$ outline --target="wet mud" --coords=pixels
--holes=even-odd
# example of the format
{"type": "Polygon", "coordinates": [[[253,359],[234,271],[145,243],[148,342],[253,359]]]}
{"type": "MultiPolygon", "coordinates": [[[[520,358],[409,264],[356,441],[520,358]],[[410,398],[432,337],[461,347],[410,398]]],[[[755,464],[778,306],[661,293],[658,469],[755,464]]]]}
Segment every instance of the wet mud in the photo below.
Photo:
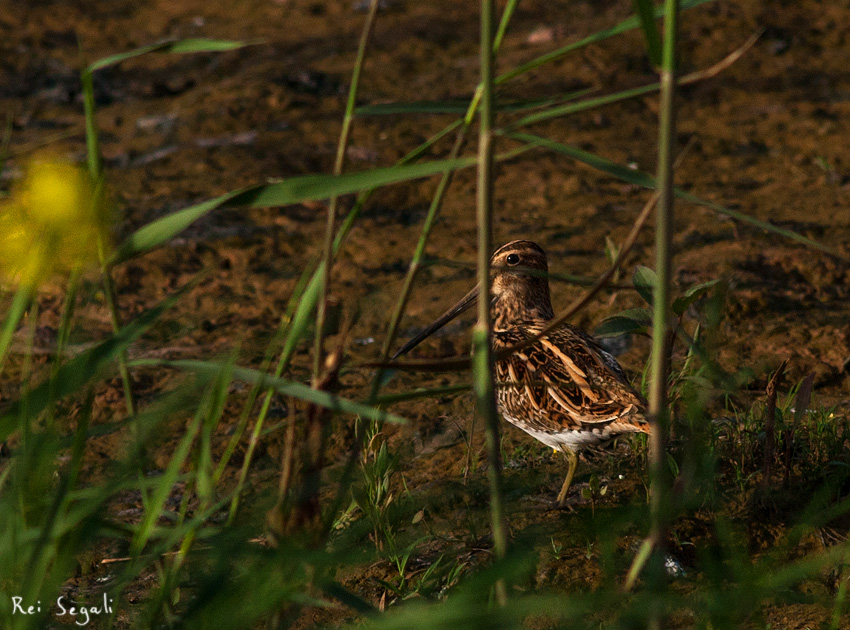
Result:
{"type": "MultiPolygon", "coordinates": [[[[83,162],[85,147],[78,69],[86,62],[166,38],[205,37],[258,41],[248,48],[219,54],[145,56],[96,74],[96,107],[109,188],[121,213],[117,238],[158,217],[215,195],[270,179],[331,171],[363,14],[352,1],[247,0],[236,3],[80,0],[73,3],[44,1],[8,4],[0,19],[0,107],[11,117],[11,158],[3,171],[4,187],[11,186],[38,145],[83,162]]],[[[815,373],[814,403],[850,414],[848,368],[850,356],[850,155],[850,42],[845,35],[850,9],[838,3],[773,1],[756,3],[712,2],[682,15],[683,72],[708,68],[762,30],[758,43],[720,75],[682,89],[679,100],[677,184],[695,195],[815,240],[843,254],[837,258],[693,204],[679,203],[675,229],[674,277],[680,290],[718,278],[726,296],[713,342],[718,361],[728,371],[751,370],[741,404],[762,398],[769,373],[787,358],[789,383],[815,373]]],[[[135,357],[224,358],[238,343],[242,364],[258,366],[301,273],[320,252],[327,205],[319,202],[278,209],[215,211],[167,245],[115,269],[122,318],[129,320],[205,270],[203,280],[131,351],[135,357]]],[[[495,228],[497,244],[518,238],[534,239],[546,249],[552,272],[594,278],[606,269],[605,238],[622,243],[649,193],[561,156],[536,149],[497,166],[495,228]]],[[[471,425],[470,396],[447,396],[392,406],[411,423],[385,429],[407,491],[410,516],[423,509],[431,529],[444,533],[416,551],[423,567],[450,549],[471,569],[489,561],[487,493],[483,431],[471,425]]],[[[644,502],[646,477],[633,444],[583,458],[577,479],[581,487],[595,474],[611,489],[591,507],[585,500],[570,513],[539,508],[559,488],[564,463],[526,435],[504,424],[506,499],[513,536],[535,540],[542,553],[531,587],[573,592],[602,586],[604,575],[594,543],[594,519],[613,505],[644,502]]],[[[395,1],[379,14],[362,81],[359,103],[469,99],[478,81],[478,11],[475,3],[395,1]]],[[[346,239],[333,269],[331,293],[353,325],[346,341],[348,357],[357,362],[376,358],[436,183],[433,178],[387,187],[374,196],[346,239]]],[[[475,174],[467,169],[454,178],[427,249],[431,263],[420,272],[400,333],[406,338],[463,295],[473,282],[475,253],[475,174]]],[[[500,99],[547,98],[578,90],[600,95],[654,82],[638,30],[575,52],[498,89],[500,99]]],[[[650,95],[533,126],[532,131],[651,173],[656,161],[658,96],[650,95]]],[[[522,1],[505,39],[498,67],[505,70],[631,16],[630,1],[522,1]]],[[[449,115],[363,116],[355,120],[346,171],[390,165],[454,119],[449,115]]],[[[262,516],[273,500],[283,437],[273,430],[259,444],[240,521],[262,531],[262,516]]],[[[117,432],[91,439],[83,473],[92,484],[125,452],[127,435],[117,432]]],[[[764,607],[764,622],[787,629],[814,626],[830,618],[819,606],[796,603],[764,607]]],[[[606,317],[641,302],[633,290],[607,290],[574,320],[590,331],[606,317]]],[[[337,578],[375,605],[388,597],[376,579],[391,580],[389,564],[370,564],[337,578]]],[[[81,303],[71,344],[86,344],[111,334],[104,302],[81,303]]],[[[174,385],[180,375],[160,369],[134,372],[134,386],[143,406],[174,385]]],[[[466,326],[457,324],[424,345],[419,356],[455,356],[467,352],[466,326]]],[[[116,377],[97,389],[95,422],[111,421],[124,413],[120,379],[116,377]]],[[[331,440],[327,500],[350,447],[350,419],[338,419],[331,440]]],[[[62,303],[61,283],[47,288],[40,305],[45,346],[55,332],[62,303]]],[[[787,522],[753,522],[748,534],[754,555],[784,538],[787,522]]],[[[184,426],[174,421],[151,448],[151,471],[165,467],[184,426]]],[[[647,339],[634,336],[618,359],[639,380],[649,352],[647,339]]],[[[398,375],[387,391],[456,383],[456,375],[398,375]]],[[[628,256],[624,283],[637,264],[653,265],[651,225],[628,256]]],[[[367,393],[372,372],[354,368],[343,375],[343,394],[360,399],[367,393]]],[[[698,513],[680,525],[682,539],[712,537],[711,515],[698,513]]],[[[129,494],[111,508],[118,521],[131,522],[141,513],[140,496],[129,494]]],[[[616,558],[627,568],[641,532],[624,526],[616,558]]],[[[583,287],[557,282],[552,285],[556,312],[582,293],[583,287]]],[[[305,615],[300,627],[338,623],[351,613],[329,610],[305,615]]],[[[123,552],[110,547],[91,560],[81,584],[109,572],[100,560],[123,552]]],[[[216,436],[216,449],[223,449],[240,411],[232,402],[216,436]]],[[[289,378],[307,381],[310,361],[306,343],[297,353],[289,378]]],[[[232,485],[245,450],[242,446],[223,477],[232,485]]],[[[285,401],[276,401],[270,417],[279,425],[288,413],[285,401]]],[[[152,584],[141,580],[127,602],[142,600],[152,584]]],[[[440,143],[433,156],[446,156],[452,144],[440,143]]],[[[686,614],[677,627],[692,627],[686,614]]]]}

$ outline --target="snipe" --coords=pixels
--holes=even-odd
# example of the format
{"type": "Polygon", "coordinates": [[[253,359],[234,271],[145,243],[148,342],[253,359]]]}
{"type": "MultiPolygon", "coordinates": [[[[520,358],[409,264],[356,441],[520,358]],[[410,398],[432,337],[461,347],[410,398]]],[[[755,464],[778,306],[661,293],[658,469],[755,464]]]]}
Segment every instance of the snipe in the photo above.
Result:
{"type": "MultiPolygon", "coordinates": [[[[649,433],[651,429],[645,416],[646,402],[631,386],[618,362],[586,332],[569,324],[564,324],[536,340],[532,345],[495,362],[499,409],[506,420],[552,448],[563,452],[568,462],[568,473],[557,498],[557,505],[564,506],[578,462],[577,452],[583,448],[598,445],[625,433],[649,433]]],[[[493,344],[495,351],[526,341],[542,331],[554,316],[550,298],[546,253],[535,242],[518,240],[504,245],[492,255],[491,265],[493,344]]],[[[477,286],[455,305],[401,348],[394,358],[407,352],[476,302],[480,293],[477,286]]]]}

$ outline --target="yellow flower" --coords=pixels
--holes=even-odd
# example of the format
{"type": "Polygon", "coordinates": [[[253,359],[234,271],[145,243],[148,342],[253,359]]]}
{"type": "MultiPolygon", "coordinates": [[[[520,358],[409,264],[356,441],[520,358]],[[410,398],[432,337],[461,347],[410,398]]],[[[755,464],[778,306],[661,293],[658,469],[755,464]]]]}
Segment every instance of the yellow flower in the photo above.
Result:
{"type": "Polygon", "coordinates": [[[53,229],[60,229],[77,222],[86,220],[86,215],[90,213],[92,202],[92,193],[87,174],[69,164],[53,162],[33,162],[30,167],[22,196],[25,201],[28,212],[33,221],[53,229]]]}
{"type": "Polygon", "coordinates": [[[106,245],[107,223],[102,201],[92,188],[88,175],[83,171],[69,164],[56,161],[40,160],[32,163],[20,188],[5,205],[0,206],[0,272],[12,283],[36,287],[54,272],[67,271],[97,260],[99,241],[106,245]]]}

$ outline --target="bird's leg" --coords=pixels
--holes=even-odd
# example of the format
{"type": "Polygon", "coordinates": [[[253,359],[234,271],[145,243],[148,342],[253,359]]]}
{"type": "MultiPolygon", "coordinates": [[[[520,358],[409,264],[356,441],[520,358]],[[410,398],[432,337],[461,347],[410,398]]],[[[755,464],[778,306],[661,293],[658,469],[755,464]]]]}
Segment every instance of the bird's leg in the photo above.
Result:
{"type": "Polygon", "coordinates": [[[564,449],[563,452],[568,464],[568,471],[564,482],[556,500],[557,507],[564,507],[566,503],[566,498],[576,470],[578,462],[578,457],[576,453],[571,450],[564,449]]]}

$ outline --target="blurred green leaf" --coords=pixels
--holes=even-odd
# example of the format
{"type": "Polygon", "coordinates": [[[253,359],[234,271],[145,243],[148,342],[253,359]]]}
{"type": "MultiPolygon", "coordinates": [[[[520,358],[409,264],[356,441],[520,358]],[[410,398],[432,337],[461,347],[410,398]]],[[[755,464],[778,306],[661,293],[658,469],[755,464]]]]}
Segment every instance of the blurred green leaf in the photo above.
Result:
{"type": "Polygon", "coordinates": [[[661,65],[662,55],[661,38],[656,24],[655,7],[652,0],[633,0],[636,16],[638,17],[644,36],[644,41],[649,59],[653,66],[657,67],[661,65]]]}
{"type": "Polygon", "coordinates": [[[627,318],[616,316],[612,316],[602,321],[597,327],[594,332],[594,336],[601,339],[604,338],[616,337],[637,332],[643,330],[645,327],[634,320],[627,318]]]}
{"type": "Polygon", "coordinates": [[[376,403],[381,405],[421,398],[433,398],[471,391],[473,385],[469,384],[458,385],[423,389],[417,389],[381,396],[376,399],[376,403]]]}
{"type": "Polygon", "coordinates": [[[130,547],[130,555],[134,556],[139,554],[153,535],[155,526],[160,518],[166,501],[173,490],[180,474],[181,469],[197,434],[203,418],[200,407],[196,412],[190,424],[184,432],[168,464],[159,479],[160,483],[156,485],[149,497],[143,494],[144,506],[144,511],[142,519],[137,528],[130,547]]]}
{"type": "Polygon", "coordinates": [[[15,332],[19,324],[30,304],[33,298],[33,291],[29,286],[22,285],[17,290],[11,303],[7,309],[4,323],[0,332],[0,371],[4,364],[6,356],[15,332]]]}
{"type": "MultiPolygon", "coordinates": [[[[583,600],[571,595],[567,596],[515,594],[508,601],[506,606],[495,606],[488,602],[488,585],[480,580],[480,573],[461,586],[456,593],[441,602],[431,602],[418,598],[402,605],[390,607],[386,613],[372,617],[359,626],[365,630],[414,630],[418,629],[502,630],[529,628],[529,617],[538,617],[544,613],[548,622],[547,627],[586,627],[581,616],[588,614],[588,602],[599,604],[598,598],[586,596],[583,600]],[[562,624],[552,625],[553,620],[560,620],[562,624]]],[[[499,573],[512,577],[507,570],[503,569],[499,573]]]]}
{"type": "MultiPolygon", "coordinates": [[[[237,190],[180,210],[147,224],[128,237],[115,252],[110,261],[111,265],[119,263],[165,243],[202,216],[214,209],[222,207],[244,207],[261,208],[283,206],[311,200],[319,200],[433,175],[473,166],[478,162],[475,156],[454,159],[433,161],[419,164],[393,166],[339,175],[308,175],[289,178],[280,182],[237,190]]],[[[506,160],[534,147],[534,143],[497,155],[496,160],[506,160]]]]}
{"type": "Polygon", "coordinates": [[[347,589],[337,582],[330,580],[319,585],[319,587],[325,595],[339,601],[350,608],[361,614],[372,614],[377,612],[377,609],[370,603],[347,589]]]}
{"type": "Polygon", "coordinates": [[[639,295],[643,298],[645,302],[651,305],[653,304],[653,294],[654,288],[657,283],[657,277],[653,269],[640,265],[636,270],[633,277],[633,283],[639,295]]]}
{"type": "Polygon", "coordinates": [[[688,307],[707,291],[718,283],[720,279],[717,279],[696,285],[690,288],[681,296],[675,299],[672,304],[672,310],[676,315],[680,315],[684,314],[688,307]]]}
{"type": "Polygon", "coordinates": [[[133,233],[116,249],[111,258],[110,264],[117,264],[165,243],[207,213],[241,194],[246,189],[241,189],[183,209],[156,220],[140,228],[133,233]]]}
{"type": "Polygon", "coordinates": [[[630,309],[626,309],[616,314],[616,315],[629,318],[645,326],[651,325],[652,321],[652,313],[650,309],[646,308],[632,308],[630,309]]]}
{"type": "Polygon", "coordinates": [[[477,162],[477,157],[468,157],[378,168],[366,171],[346,173],[338,175],[313,174],[289,178],[279,182],[250,188],[227,200],[227,207],[237,207],[244,206],[257,208],[283,206],[310,200],[320,200],[395,183],[421,178],[450,171],[474,166],[477,162]]]}
{"type": "Polygon", "coordinates": [[[55,377],[42,383],[8,407],[0,418],[0,441],[9,436],[17,427],[20,412],[26,411],[27,418],[34,418],[45,408],[49,401],[56,400],[76,392],[101,374],[112,361],[136,339],[151,327],[194,283],[190,283],[135,319],[120,330],[116,335],[79,355],[61,367],[57,372],[55,377]]]}
{"type": "MultiPolygon", "coordinates": [[[[404,418],[374,407],[345,399],[325,391],[314,389],[304,384],[273,377],[261,371],[247,368],[232,367],[232,378],[255,384],[263,388],[270,388],[285,396],[291,396],[340,413],[348,413],[383,422],[406,423],[404,418]]],[[[226,364],[208,361],[190,360],[140,359],[130,362],[130,366],[155,366],[168,367],[207,375],[220,373],[225,368],[226,364]]]]}

